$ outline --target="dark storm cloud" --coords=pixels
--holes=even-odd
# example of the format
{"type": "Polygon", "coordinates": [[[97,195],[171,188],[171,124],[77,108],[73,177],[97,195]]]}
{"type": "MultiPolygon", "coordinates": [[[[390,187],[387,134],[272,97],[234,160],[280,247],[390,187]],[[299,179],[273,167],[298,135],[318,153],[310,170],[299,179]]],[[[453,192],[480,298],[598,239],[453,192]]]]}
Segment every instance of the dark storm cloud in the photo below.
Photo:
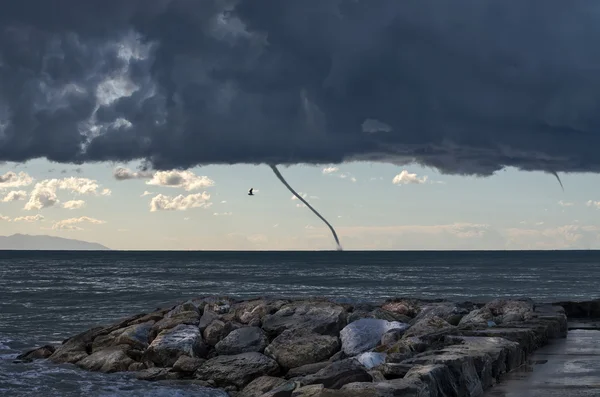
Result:
{"type": "Polygon", "coordinates": [[[236,1],[202,0],[0,0],[0,161],[22,161],[39,157],[67,163],[142,159],[158,170],[214,163],[326,163],[357,160],[407,163],[415,161],[451,173],[487,175],[506,166],[551,172],[600,172],[600,133],[600,45],[600,3],[592,1],[526,0],[458,0],[446,3],[435,0],[244,0],[236,1]]]}

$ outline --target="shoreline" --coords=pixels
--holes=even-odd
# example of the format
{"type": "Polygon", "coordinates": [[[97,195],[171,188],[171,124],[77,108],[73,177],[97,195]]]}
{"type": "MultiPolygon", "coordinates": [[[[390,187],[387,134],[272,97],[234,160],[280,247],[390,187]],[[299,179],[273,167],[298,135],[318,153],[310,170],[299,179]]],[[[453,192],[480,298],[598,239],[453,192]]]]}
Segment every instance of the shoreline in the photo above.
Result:
{"type": "Polygon", "coordinates": [[[486,303],[457,302],[441,299],[389,299],[379,304],[341,303],[321,298],[278,299],[260,298],[245,300],[213,296],[193,299],[174,306],[132,316],[108,326],[96,327],[67,339],[59,346],[43,346],[16,357],[21,363],[43,358],[57,364],[70,363],[86,370],[105,372],[131,372],[140,380],[186,382],[212,389],[212,395],[239,397],[412,396],[481,396],[483,392],[502,380],[503,375],[526,364],[529,355],[553,339],[566,337],[568,330],[567,317],[600,317],[600,301],[539,304],[527,299],[493,300],[486,303]]]}

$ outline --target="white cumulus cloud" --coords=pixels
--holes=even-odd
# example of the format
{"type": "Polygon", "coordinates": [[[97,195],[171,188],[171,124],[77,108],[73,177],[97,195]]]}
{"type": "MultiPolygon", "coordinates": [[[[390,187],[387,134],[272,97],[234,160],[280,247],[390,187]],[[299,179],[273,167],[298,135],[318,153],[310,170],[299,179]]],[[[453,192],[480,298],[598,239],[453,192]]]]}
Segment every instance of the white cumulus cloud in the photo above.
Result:
{"type": "Polygon", "coordinates": [[[49,179],[38,182],[32,191],[29,199],[24,208],[26,210],[38,210],[56,205],[59,201],[57,193],[58,190],[66,190],[72,193],[82,195],[101,195],[106,196],[111,194],[110,188],[99,191],[100,186],[96,180],[86,178],[68,177],[61,179],[49,179]]]}
{"type": "Polygon", "coordinates": [[[329,174],[335,173],[339,171],[339,169],[338,167],[330,166],[331,167],[327,167],[322,170],[322,173],[326,175],[329,174]]]}
{"type": "Polygon", "coordinates": [[[67,209],[71,209],[71,210],[83,208],[85,205],[85,201],[83,200],[73,200],[63,203],[63,208],[67,209]]]}
{"type": "Polygon", "coordinates": [[[103,224],[107,222],[86,216],[83,216],[78,218],[71,218],[59,221],[55,223],[52,227],[52,229],[59,230],[83,230],[82,228],[76,225],[83,223],[98,224],[103,224]]]}
{"type": "Polygon", "coordinates": [[[5,221],[9,222],[11,221],[10,217],[2,215],[1,213],[0,215],[0,221],[5,221]]]}
{"type": "Polygon", "coordinates": [[[27,198],[27,193],[28,192],[20,190],[22,191],[11,191],[5,195],[3,199],[2,198],[2,202],[10,202],[24,200],[27,198]]]}
{"type": "Polygon", "coordinates": [[[147,179],[152,178],[153,173],[146,171],[133,171],[127,168],[121,167],[117,167],[113,172],[113,177],[118,180],[142,179],[147,179]]]}
{"type": "Polygon", "coordinates": [[[12,171],[10,171],[0,176],[0,189],[13,188],[32,185],[33,181],[33,178],[25,172],[19,172],[18,174],[12,171]]]}
{"type": "Polygon", "coordinates": [[[589,207],[594,207],[598,209],[600,209],[600,201],[596,201],[590,200],[585,204],[589,207]]]}
{"type": "Polygon", "coordinates": [[[43,215],[37,214],[38,215],[28,216],[18,217],[13,220],[16,222],[22,221],[25,222],[35,222],[42,221],[45,219],[43,215]]]}
{"type": "Polygon", "coordinates": [[[393,184],[421,184],[426,183],[428,177],[426,176],[419,178],[416,173],[410,173],[406,170],[403,170],[402,172],[394,177],[392,181],[393,184]]]}
{"type": "Polygon", "coordinates": [[[153,212],[165,210],[178,210],[180,211],[192,208],[208,208],[212,203],[209,202],[211,195],[203,191],[202,193],[192,194],[186,196],[180,195],[173,197],[161,194],[153,197],[150,203],[150,211],[153,212]]]}
{"type": "Polygon", "coordinates": [[[574,203],[572,202],[568,202],[561,200],[558,203],[559,205],[563,207],[567,207],[574,206],[574,203]]]}
{"type": "Polygon", "coordinates": [[[190,171],[185,171],[174,170],[170,171],[159,171],[154,174],[153,178],[146,183],[149,185],[182,188],[187,191],[190,191],[210,187],[214,185],[214,181],[206,176],[198,176],[190,171]]]}

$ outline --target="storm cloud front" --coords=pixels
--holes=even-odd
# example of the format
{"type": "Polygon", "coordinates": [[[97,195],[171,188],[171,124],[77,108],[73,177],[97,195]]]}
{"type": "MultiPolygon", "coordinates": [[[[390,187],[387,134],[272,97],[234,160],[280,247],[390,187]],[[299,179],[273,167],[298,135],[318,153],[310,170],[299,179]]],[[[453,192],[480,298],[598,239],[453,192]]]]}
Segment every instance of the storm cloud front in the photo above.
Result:
{"type": "Polygon", "coordinates": [[[65,163],[142,160],[153,169],[189,168],[195,165],[249,163],[259,164],[332,163],[361,160],[399,164],[417,163],[439,169],[442,173],[488,175],[506,166],[550,172],[600,172],[600,119],[600,3],[595,1],[523,0],[459,0],[444,2],[433,0],[198,0],[0,0],[0,161],[23,162],[37,157],[65,163]]]}

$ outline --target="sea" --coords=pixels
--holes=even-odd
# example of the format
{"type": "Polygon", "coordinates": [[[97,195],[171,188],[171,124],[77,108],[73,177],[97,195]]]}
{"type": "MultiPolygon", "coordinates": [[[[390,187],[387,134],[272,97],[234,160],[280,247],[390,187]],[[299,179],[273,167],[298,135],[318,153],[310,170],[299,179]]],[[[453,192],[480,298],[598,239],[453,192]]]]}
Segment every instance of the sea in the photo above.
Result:
{"type": "Polygon", "coordinates": [[[236,252],[0,251],[0,397],[40,396],[75,397],[143,396],[148,397],[227,396],[221,392],[175,382],[152,383],[135,380],[130,373],[108,374],[84,372],[71,365],[56,365],[42,360],[24,365],[12,362],[19,353],[46,344],[58,344],[66,338],[95,326],[111,323],[123,317],[178,303],[194,297],[218,295],[246,298],[262,296],[299,297],[319,296],[347,302],[379,302],[391,297],[444,298],[458,300],[482,301],[504,297],[528,297],[540,302],[595,299],[600,297],[600,251],[555,251],[451,252],[432,251],[256,252],[236,252]]]}

